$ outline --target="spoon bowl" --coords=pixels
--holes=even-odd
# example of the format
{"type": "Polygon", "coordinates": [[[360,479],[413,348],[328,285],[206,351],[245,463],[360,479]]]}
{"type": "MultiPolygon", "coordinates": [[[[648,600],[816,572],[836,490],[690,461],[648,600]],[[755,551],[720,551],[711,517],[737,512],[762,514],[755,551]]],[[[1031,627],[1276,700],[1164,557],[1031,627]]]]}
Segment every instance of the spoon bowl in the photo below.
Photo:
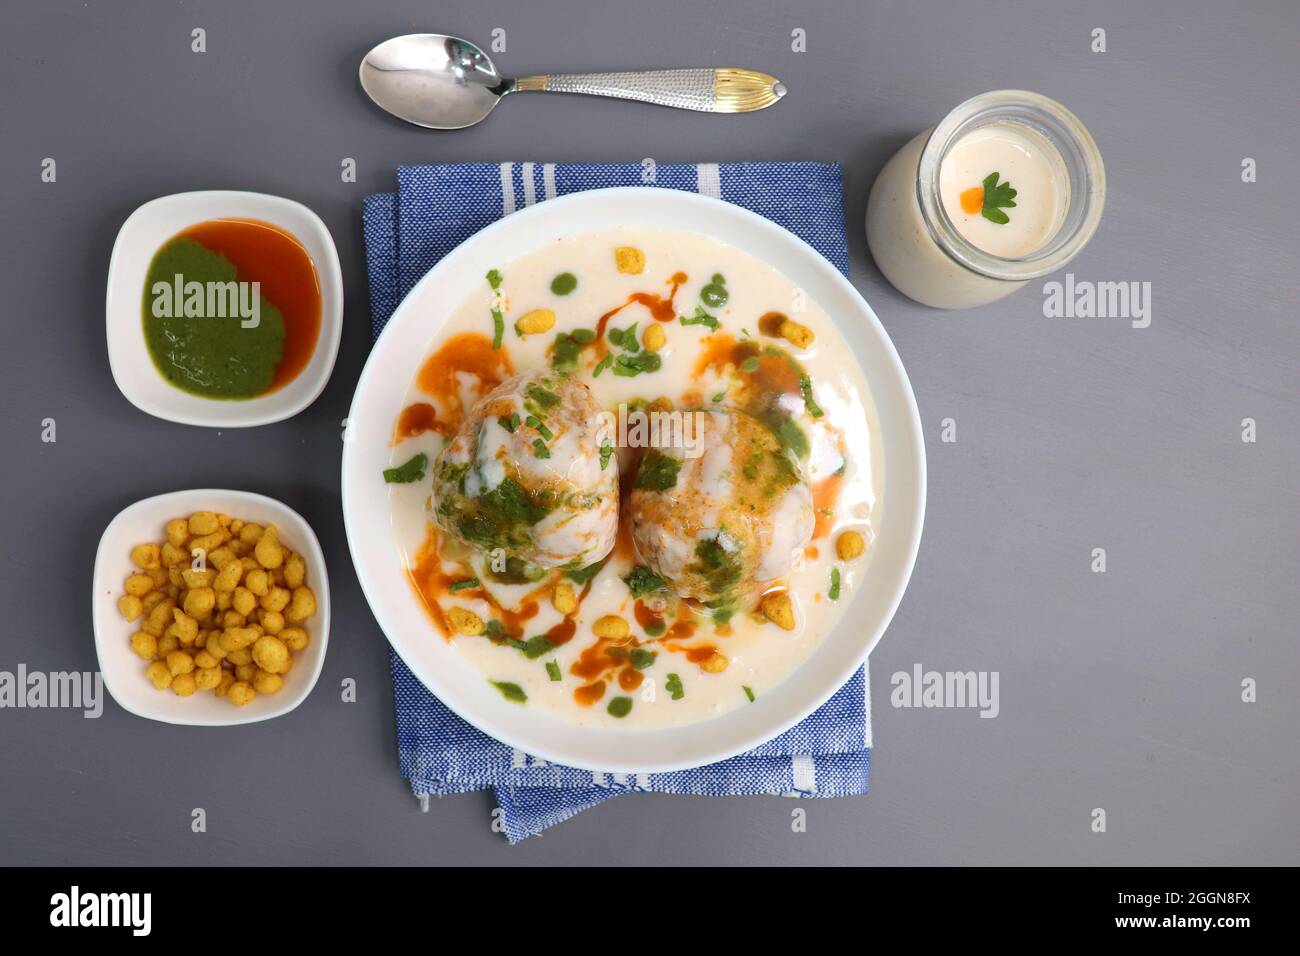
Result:
{"type": "Polygon", "coordinates": [[[466,40],[435,34],[412,34],[387,40],[374,48],[362,59],[359,75],[361,86],[374,102],[389,113],[412,124],[433,129],[459,129],[474,125],[486,117],[514,84],[500,76],[490,58],[478,47],[466,40]]]}

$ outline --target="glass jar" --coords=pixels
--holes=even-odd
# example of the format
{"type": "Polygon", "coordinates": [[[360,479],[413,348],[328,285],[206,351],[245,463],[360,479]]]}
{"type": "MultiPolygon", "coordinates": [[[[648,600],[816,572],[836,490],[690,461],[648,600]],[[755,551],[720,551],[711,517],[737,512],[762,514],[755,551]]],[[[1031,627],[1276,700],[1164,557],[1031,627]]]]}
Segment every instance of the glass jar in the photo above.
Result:
{"type": "Polygon", "coordinates": [[[981,94],[959,105],[931,130],[924,131],[901,148],[881,170],[871,190],[866,215],[867,240],[875,262],[887,279],[900,291],[918,302],[938,308],[970,308],[1000,299],[1031,280],[1063,268],[1086,244],[1099,225],[1105,198],[1105,175],[1101,156],[1088,130],[1070,111],[1052,99],[1028,91],[1004,90],[981,94]],[[1065,170],[1064,207],[1054,235],[1021,257],[1002,257],[983,251],[959,233],[940,197],[940,171],[949,152],[965,136],[982,128],[1001,124],[1028,127],[1028,133],[1060,154],[1053,167],[1065,170]]]}

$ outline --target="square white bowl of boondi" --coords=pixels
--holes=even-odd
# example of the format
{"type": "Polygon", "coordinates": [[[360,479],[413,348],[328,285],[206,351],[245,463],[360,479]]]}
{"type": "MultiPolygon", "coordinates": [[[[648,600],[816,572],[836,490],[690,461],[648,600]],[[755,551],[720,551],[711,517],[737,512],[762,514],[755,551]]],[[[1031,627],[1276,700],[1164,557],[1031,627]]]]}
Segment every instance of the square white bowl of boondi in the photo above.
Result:
{"type": "Polygon", "coordinates": [[[167,493],[139,501],[122,510],[108,525],[100,540],[93,573],[92,606],[93,627],[100,670],[109,693],[118,704],[135,715],[174,724],[220,726],[252,723],[283,715],[295,709],[313,689],[322,669],[329,636],[330,612],[329,584],[324,557],[317,537],[305,519],[287,505],[263,495],[236,490],[198,489],[167,493]],[[175,518],[187,518],[197,511],[209,511],[264,525],[274,524],[285,547],[302,555],[306,565],[305,583],[316,596],[317,612],[303,625],[310,639],[306,648],[293,654],[293,663],[278,694],[260,694],[245,706],[235,706],[229,699],[216,697],[211,691],[199,691],[187,697],[156,688],[144,673],[149,663],[131,650],[131,636],[140,629],[140,620],[128,622],[118,608],[126,577],[137,570],[131,559],[131,550],[139,544],[165,541],[165,522],[175,518]]]}

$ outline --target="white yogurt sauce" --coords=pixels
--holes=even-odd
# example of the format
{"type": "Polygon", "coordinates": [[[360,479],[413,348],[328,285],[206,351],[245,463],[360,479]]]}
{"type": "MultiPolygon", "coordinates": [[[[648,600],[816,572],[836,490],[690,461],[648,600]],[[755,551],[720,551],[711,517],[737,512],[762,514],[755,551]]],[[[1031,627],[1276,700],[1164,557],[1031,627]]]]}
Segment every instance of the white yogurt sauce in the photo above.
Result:
{"type": "MultiPolygon", "coordinates": [[[[612,410],[634,399],[708,402],[737,385],[734,365],[694,375],[699,358],[723,336],[783,348],[805,368],[824,416],[814,421],[801,418],[811,447],[802,467],[814,492],[829,479],[840,483],[831,513],[819,517],[819,533],[782,582],[794,600],[798,625],[789,632],[742,607],[719,633],[706,617],[690,615],[696,625],[693,637],[651,639],[634,618],[634,603],[622,578],[637,561],[617,545],[576,612],[574,638],[535,660],[515,648],[480,636],[441,637],[431,617],[429,640],[450,639],[488,680],[516,684],[528,695],[524,706],[545,710],[575,723],[628,730],[678,725],[703,720],[749,703],[746,687],[758,699],[801,664],[843,615],[870,572],[872,526],[878,520],[883,474],[879,427],[869,388],[850,348],[829,318],[779,271],[730,246],[701,235],[665,230],[617,230],[559,239],[541,251],[499,267],[506,307],[504,347],[514,372],[545,367],[556,333],[595,327],[598,318],[636,293],[668,294],[675,272],[688,276],[674,295],[675,314],[691,316],[713,274],[724,275],[730,299],[721,307],[705,309],[719,320],[720,329],[660,322],[666,337],[660,370],[624,378],[606,371],[593,379],[594,352],[584,352],[575,376],[590,386],[598,406],[612,410]],[[606,674],[607,691],[596,703],[583,707],[573,693],[587,682],[570,669],[596,641],[591,624],[609,613],[625,617],[639,645],[657,655],[635,690],[620,689],[615,674],[606,674]],[[759,332],[759,317],[777,310],[812,330],[816,340],[805,350],[759,332]],[[558,321],[548,333],[518,338],[513,322],[533,309],[553,309],[558,321]],[[867,554],[849,563],[836,560],[834,541],[847,528],[860,532],[868,542],[867,554]],[[614,248],[633,245],[646,255],[643,273],[629,276],[615,270],[614,248]],[[711,645],[730,659],[721,673],[707,673],[687,656],[689,649],[711,645]],[[550,291],[551,279],[565,271],[577,276],[577,289],[563,297],[550,291]],[[632,710],[620,720],[605,709],[614,696],[632,697],[632,710]],[[678,676],[685,695],[675,701],[666,688],[671,673],[678,676]],[[832,567],[840,572],[839,600],[828,598],[832,567]],[[546,662],[557,664],[561,680],[552,680],[546,662]]],[[[389,486],[394,539],[409,568],[416,567],[426,536],[430,480],[389,486]]],[[[457,333],[492,334],[492,292],[486,283],[455,310],[429,347],[430,356],[457,333]]],[[[387,466],[400,464],[421,451],[433,461],[444,440],[432,430],[396,442],[387,466]]],[[[563,619],[547,599],[548,588],[524,626],[523,639],[544,633],[563,619]]],[[[439,595],[440,607],[461,606],[488,620],[495,613],[489,601],[471,590],[439,595]]],[[[501,585],[479,576],[497,603],[511,609],[544,584],[501,585]]],[[[636,321],[638,339],[655,321],[645,306],[633,303],[609,320],[609,328],[625,329],[636,321]]],[[[442,414],[438,399],[422,391],[417,380],[408,391],[406,404],[430,403],[442,414]]],[[[466,412],[479,392],[458,373],[466,412]]],[[[621,448],[616,456],[627,484],[632,454],[621,448]]]]}

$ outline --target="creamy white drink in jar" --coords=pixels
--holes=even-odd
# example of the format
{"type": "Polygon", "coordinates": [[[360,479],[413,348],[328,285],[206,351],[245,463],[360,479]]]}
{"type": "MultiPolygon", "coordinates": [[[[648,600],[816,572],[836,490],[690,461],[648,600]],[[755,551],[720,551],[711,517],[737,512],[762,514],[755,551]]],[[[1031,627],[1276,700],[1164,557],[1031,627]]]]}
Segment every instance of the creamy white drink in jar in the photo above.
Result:
{"type": "Polygon", "coordinates": [[[1001,122],[975,130],[956,143],[940,165],[940,196],[944,209],[959,233],[975,246],[991,254],[1007,258],[1023,257],[1044,246],[1056,234],[1069,202],[1069,180],[1059,153],[1045,138],[1030,128],[1001,122]]]}
{"type": "Polygon", "coordinates": [[[868,242],[877,265],[895,287],[918,302],[940,308],[968,308],[1000,299],[1030,280],[1061,268],[1081,250],[1096,229],[1104,203],[1104,170],[1097,147],[1079,120],[1057,102],[1025,91],[995,91],[964,102],[938,125],[909,141],[883,168],[871,190],[866,221],[868,242]]]}

